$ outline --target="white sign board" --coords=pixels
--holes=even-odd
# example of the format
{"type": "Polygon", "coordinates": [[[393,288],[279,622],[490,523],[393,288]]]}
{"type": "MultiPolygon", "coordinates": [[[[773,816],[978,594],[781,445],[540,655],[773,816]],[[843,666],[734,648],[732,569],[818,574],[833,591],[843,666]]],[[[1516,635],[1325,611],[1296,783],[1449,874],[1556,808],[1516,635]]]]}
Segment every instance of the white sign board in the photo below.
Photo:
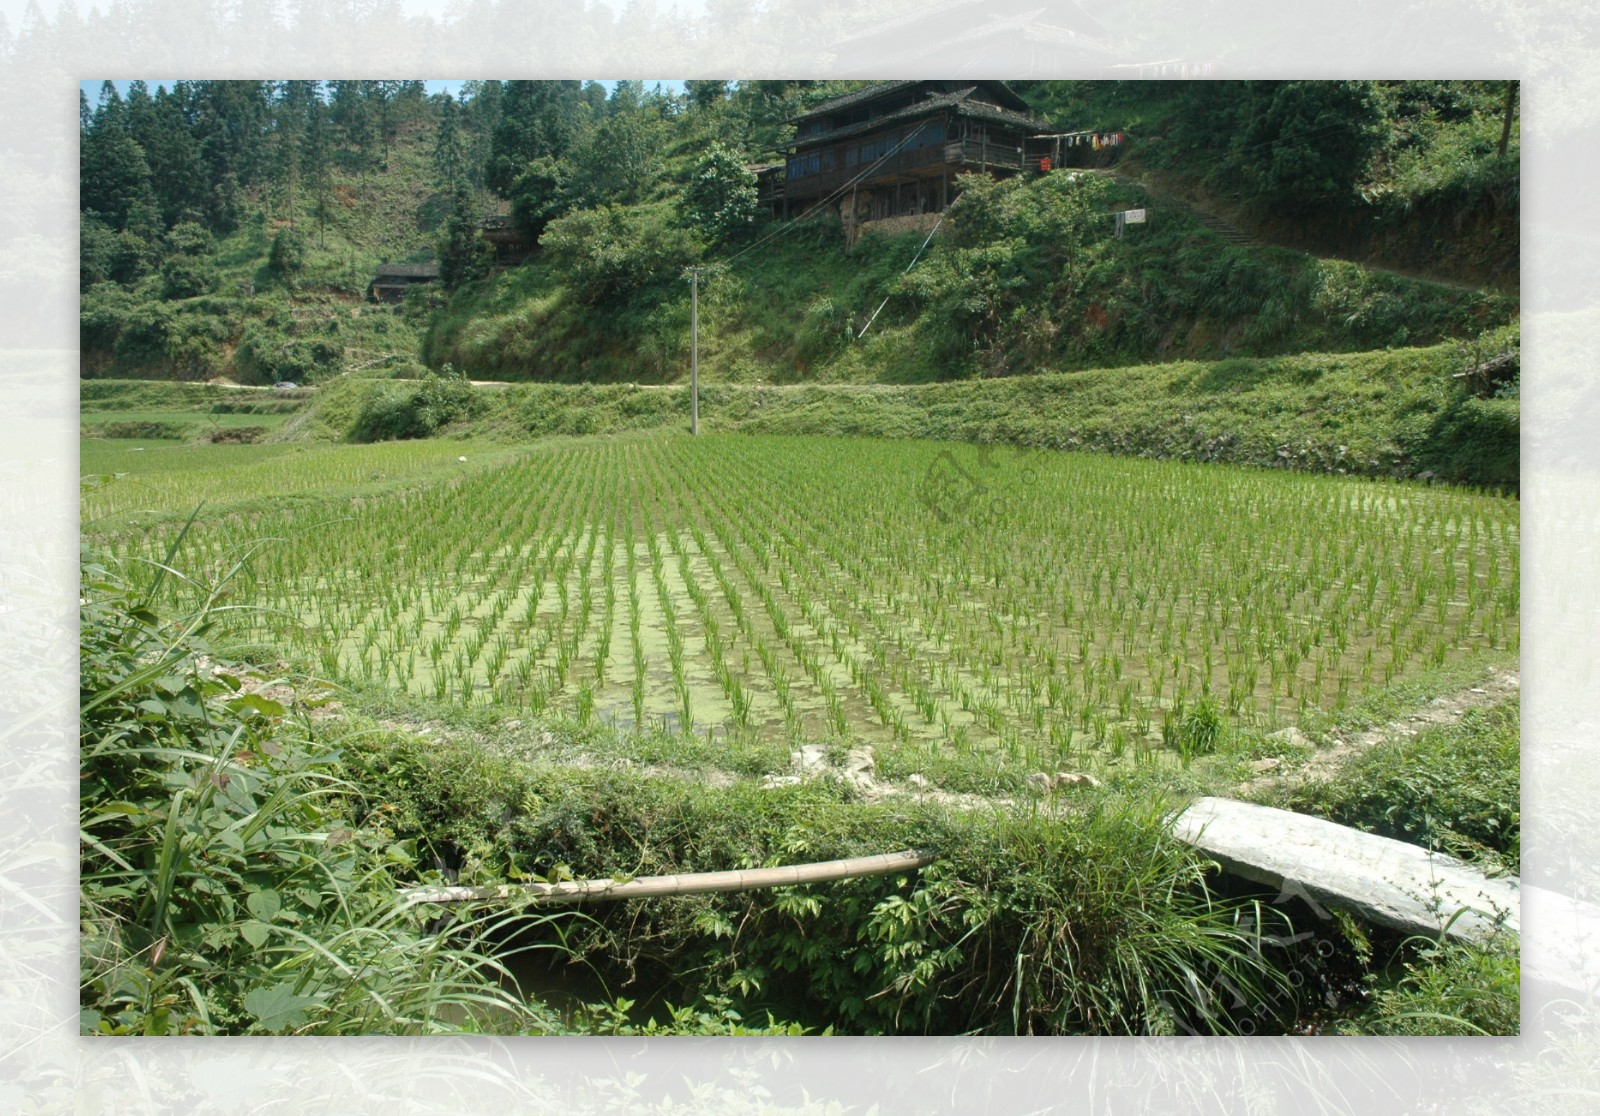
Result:
{"type": "Polygon", "coordinates": [[[1146,219],[1146,210],[1142,208],[1124,211],[1124,218],[1126,223],[1145,223],[1146,219]]]}

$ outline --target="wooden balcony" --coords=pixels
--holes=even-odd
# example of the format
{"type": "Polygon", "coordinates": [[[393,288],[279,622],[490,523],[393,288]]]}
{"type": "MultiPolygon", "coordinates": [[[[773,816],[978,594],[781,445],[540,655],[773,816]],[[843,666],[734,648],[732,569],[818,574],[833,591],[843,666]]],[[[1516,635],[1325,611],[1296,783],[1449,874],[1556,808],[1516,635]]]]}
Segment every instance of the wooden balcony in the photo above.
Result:
{"type": "MultiPolygon", "coordinates": [[[[876,166],[856,183],[863,189],[898,180],[986,170],[1019,171],[1025,167],[1025,155],[1014,146],[1002,146],[974,138],[931,146],[914,148],[897,153],[876,166]]],[[[842,167],[794,179],[778,180],[775,187],[763,196],[764,201],[809,199],[828,194],[853,181],[872,163],[842,167]]]]}

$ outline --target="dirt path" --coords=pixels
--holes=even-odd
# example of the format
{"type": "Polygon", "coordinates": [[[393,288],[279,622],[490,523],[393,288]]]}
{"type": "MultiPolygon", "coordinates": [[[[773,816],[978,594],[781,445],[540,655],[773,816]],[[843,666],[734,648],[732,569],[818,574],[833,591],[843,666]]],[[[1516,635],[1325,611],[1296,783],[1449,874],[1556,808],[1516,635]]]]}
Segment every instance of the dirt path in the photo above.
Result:
{"type": "Polygon", "coordinates": [[[1326,746],[1317,749],[1305,763],[1288,769],[1279,768],[1242,783],[1238,791],[1242,797],[1251,797],[1261,792],[1282,789],[1331,778],[1343,764],[1378,744],[1413,736],[1430,728],[1458,723],[1468,710],[1490,706],[1518,693],[1520,689],[1520,672],[1515,669],[1494,668],[1482,684],[1437,697],[1407,716],[1348,736],[1335,733],[1326,746]]]}
{"type": "Polygon", "coordinates": [[[1226,242],[1244,245],[1267,245],[1285,247],[1323,259],[1351,263],[1373,273],[1386,274],[1413,281],[1470,292],[1493,290],[1491,287],[1379,265],[1365,260],[1319,251],[1301,246],[1280,245],[1257,234],[1242,229],[1232,221],[1195,202],[1180,196],[1164,185],[1152,183],[1115,167],[1088,168],[1086,172],[1107,176],[1142,190],[1152,199],[1163,205],[1189,212],[1226,242]]]}

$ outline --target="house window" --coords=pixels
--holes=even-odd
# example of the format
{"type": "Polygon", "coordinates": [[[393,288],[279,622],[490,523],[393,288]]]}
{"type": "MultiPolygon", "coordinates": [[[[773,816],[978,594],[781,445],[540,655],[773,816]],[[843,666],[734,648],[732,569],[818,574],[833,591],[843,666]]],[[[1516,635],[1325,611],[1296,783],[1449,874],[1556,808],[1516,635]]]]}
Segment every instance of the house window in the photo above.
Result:
{"type": "Polygon", "coordinates": [[[816,174],[820,169],[820,151],[811,151],[790,157],[787,164],[787,178],[793,180],[816,174]]]}

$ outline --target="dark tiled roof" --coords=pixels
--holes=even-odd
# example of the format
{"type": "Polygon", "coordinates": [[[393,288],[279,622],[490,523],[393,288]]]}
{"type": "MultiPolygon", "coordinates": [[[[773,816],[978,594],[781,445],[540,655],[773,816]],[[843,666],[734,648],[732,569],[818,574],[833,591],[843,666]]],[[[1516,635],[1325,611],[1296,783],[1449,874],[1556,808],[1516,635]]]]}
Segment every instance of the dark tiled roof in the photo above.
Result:
{"type": "Polygon", "coordinates": [[[390,263],[380,264],[376,270],[376,278],[437,278],[439,274],[439,264],[435,261],[420,263],[390,263]]]}
{"type": "Polygon", "coordinates": [[[899,80],[874,83],[852,93],[841,96],[822,103],[793,118],[790,122],[796,122],[843,109],[859,103],[915,86],[920,83],[915,80],[899,80]]]}
{"type": "Polygon", "coordinates": [[[793,146],[812,146],[831,142],[878,129],[891,124],[948,109],[958,114],[1011,125],[1030,132],[1038,132],[1050,127],[1047,123],[1036,118],[971,99],[978,87],[975,86],[934,96],[897,111],[865,122],[849,125],[824,133],[793,141],[793,146]]]}
{"type": "MultiPolygon", "coordinates": [[[[930,84],[927,79],[919,80],[900,80],[875,83],[852,93],[827,101],[791,119],[789,123],[797,123],[833,113],[852,106],[905,91],[920,85],[930,84]]],[[[1012,111],[1026,103],[1003,82],[987,80],[979,84],[990,87],[989,91],[1012,103],[1006,107],[1012,111]]],[[[976,85],[964,91],[970,96],[976,85]]],[[[948,95],[934,92],[935,97],[948,95]]]]}

